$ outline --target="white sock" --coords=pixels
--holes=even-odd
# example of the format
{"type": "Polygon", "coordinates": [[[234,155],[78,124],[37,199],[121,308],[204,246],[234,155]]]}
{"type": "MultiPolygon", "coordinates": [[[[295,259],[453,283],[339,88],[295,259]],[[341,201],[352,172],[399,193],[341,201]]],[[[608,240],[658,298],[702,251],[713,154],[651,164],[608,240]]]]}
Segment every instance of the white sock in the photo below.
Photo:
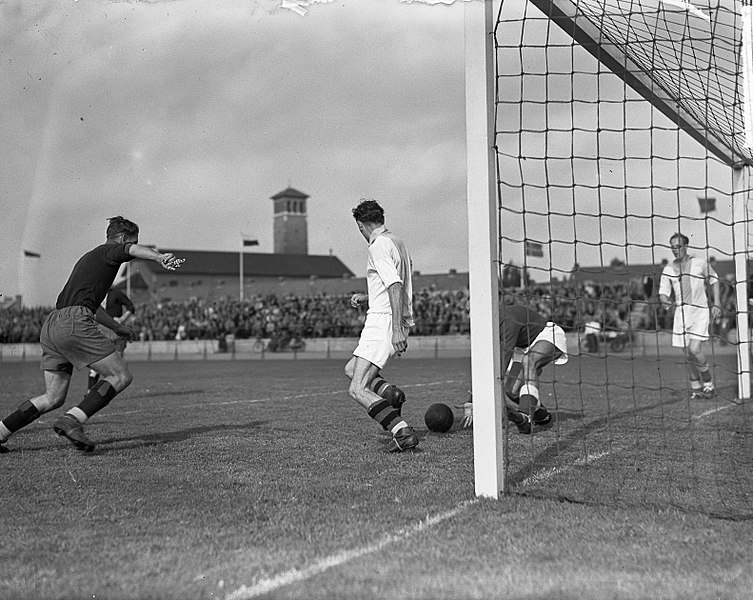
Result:
{"type": "Polygon", "coordinates": [[[391,430],[391,431],[393,435],[395,434],[402,429],[408,427],[407,423],[404,421],[400,421],[399,423],[394,426],[391,430]]]}
{"type": "Polygon", "coordinates": [[[73,407],[67,411],[67,415],[71,416],[79,422],[79,423],[84,424],[88,419],[87,415],[78,407],[73,407]]]}
{"type": "Polygon", "coordinates": [[[0,443],[2,443],[8,440],[11,435],[11,433],[4,425],[0,420],[0,443]]]}

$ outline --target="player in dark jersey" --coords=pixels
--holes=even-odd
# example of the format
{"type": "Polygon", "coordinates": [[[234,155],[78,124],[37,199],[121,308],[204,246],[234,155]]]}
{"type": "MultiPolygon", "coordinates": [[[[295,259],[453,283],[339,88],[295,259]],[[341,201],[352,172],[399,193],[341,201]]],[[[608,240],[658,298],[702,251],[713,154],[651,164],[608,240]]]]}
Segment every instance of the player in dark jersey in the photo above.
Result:
{"type": "MultiPolygon", "coordinates": [[[[104,301],[104,310],[116,321],[122,325],[128,326],[130,320],[135,314],[136,309],[132,301],[123,290],[116,288],[112,288],[108,292],[104,301]]],[[[103,334],[110,339],[121,356],[124,356],[126,346],[128,340],[104,325],[100,325],[103,334]]],[[[90,369],[88,379],[87,389],[91,389],[96,384],[99,379],[99,375],[94,369],[90,369]]]]}
{"type": "MultiPolygon", "coordinates": [[[[506,411],[509,420],[516,425],[521,433],[531,434],[535,426],[545,426],[551,422],[551,415],[539,400],[539,376],[543,368],[550,363],[563,364],[568,361],[566,337],[561,327],[550,321],[537,312],[525,306],[506,304],[500,308],[500,333],[501,369],[505,376],[505,393],[510,402],[506,403],[506,411]],[[523,353],[521,361],[513,361],[516,349],[523,353]]],[[[472,424],[472,400],[460,406],[465,410],[461,424],[466,427],[472,424]]]]}
{"type": "Polygon", "coordinates": [[[89,452],[96,446],[84,433],[83,424],[93,415],[103,408],[132,382],[132,376],[125,362],[112,343],[98,328],[97,323],[105,325],[123,337],[131,337],[132,331],[109,316],[101,305],[117,274],[121,264],[135,258],[159,262],[165,269],[174,270],[184,261],[169,253],[161,253],[149,247],[138,244],[139,227],[121,216],[109,219],[106,242],[83,255],[75,265],[64,288],[58,297],[55,308],[45,320],[40,335],[42,351],[41,368],[44,372],[46,390],[44,394],[24,402],[13,412],[0,422],[0,452],[8,452],[4,444],[11,435],[40,416],[63,405],[67,395],[74,366],[79,369],[90,366],[102,377],[85,395],[82,402],[57,419],[51,428],[59,435],[67,437],[78,450],[89,452]]]}

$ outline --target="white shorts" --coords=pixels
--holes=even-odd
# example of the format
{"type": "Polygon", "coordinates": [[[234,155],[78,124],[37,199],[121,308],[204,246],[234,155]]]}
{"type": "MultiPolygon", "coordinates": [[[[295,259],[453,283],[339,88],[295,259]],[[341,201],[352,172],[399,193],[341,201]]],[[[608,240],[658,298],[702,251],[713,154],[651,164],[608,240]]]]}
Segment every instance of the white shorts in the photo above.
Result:
{"type": "MultiPolygon", "coordinates": [[[[388,313],[367,313],[363,329],[357,347],[353,352],[354,356],[367,360],[381,369],[385,366],[390,357],[396,353],[392,341],[392,315],[388,313]]],[[[406,336],[409,331],[405,330],[406,336]]]]}
{"type": "Polygon", "coordinates": [[[552,322],[548,322],[542,332],[537,336],[529,347],[524,350],[524,354],[537,342],[542,340],[553,344],[562,354],[554,360],[554,364],[560,365],[568,362],[567,340],[563,329],[558,325],[552,322]]]}
{"type": "Polygon", "coordinates": [[[709,323],[710,321],[708,308],[688,305],[684,305],[676,308],[673,323],[673,328],[672,345],[675,347],[686,347],[689,341],[693,339],[701,341],[705,341],[709,339],[709,323]]]}

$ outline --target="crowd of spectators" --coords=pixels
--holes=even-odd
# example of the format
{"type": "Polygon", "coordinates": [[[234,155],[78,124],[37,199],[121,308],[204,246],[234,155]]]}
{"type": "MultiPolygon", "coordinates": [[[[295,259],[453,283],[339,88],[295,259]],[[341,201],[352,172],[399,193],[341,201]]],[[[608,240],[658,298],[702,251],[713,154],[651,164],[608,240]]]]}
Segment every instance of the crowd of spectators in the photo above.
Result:
{"type": "MultiPolygon", "coordinates": [[[[257,295],[241,301],[231,299],[152,302],[137,304],[135,318],[130,324],[142,340],[223,339],[230,334],[238,338],[268,338],[282,331],[301,338],[358,337],[365,317],[363,312],[350,306],[350,295],[317,294],[309,296],[285,295],[257,295]]],[[[562,326],[566,331],[581,330],[586,322],[597,320],[605,330],[671,329],[671,314],[658,303],[639,284],[578,284],[566,282],[555,285],[534,284],[524,289],[506,289],[506,301],[526,304],[562,326]]],[[[414,294],[414,314],[416,325],[411,335],[431,335],[466,334],[470,332],[469,294],[467,289],[448,290],[422,289],[414,294]]],[[[0,343],[38,342],[40,328],[49,308],[12,308],[0,311],[0,343]]],[[[714,326],[725,331],[734,326],[735,300],[733,286],[723,285],[723,319],[714,326]]]]}

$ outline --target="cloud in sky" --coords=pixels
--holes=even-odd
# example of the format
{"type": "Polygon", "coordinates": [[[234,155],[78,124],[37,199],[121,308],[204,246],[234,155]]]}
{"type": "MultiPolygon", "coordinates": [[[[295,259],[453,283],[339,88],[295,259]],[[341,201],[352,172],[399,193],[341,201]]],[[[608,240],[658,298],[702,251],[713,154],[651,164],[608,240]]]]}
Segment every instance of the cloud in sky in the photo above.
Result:
{"type": "Polygon", "coordinates": [[[386,0],[311,5],[305,16],[278,7],[278,3],[246,1],[212,3],[186,0],[175,2],[89,4],[61,2],[30,7],[23,2],[2,4],[2,34],[8,42],[2,56],[3,110],[4,205],[11,207],[3,226],[1,275],[6,296],[22,286],[29,302],[51,304],[79,255],[103,240],[106,218],[120,213],[142,225],[142,241],[172,248],[236,250],[241,230],[261,240],[260,251],[272,251],[272,195],[290,185],[308,194],[310,253],[335,253],[355,272],[362,275],[363,247],[349,211],[362,196],[373,196],[386,206],[388,225],[410,240],[416,268],[426,273],[467,268],[462,7],[409,4],[386,0]],[[41,253],[40,259],[21,258],[23,247],[41,253]]]}
{"type": "MultiPolygon", "coordinates": [[[[387,224],[408,240],[416,269],[426,273],[468,269],[467,235],[463,2],[410,2],[395,0],[289,1],[290,9],[277,0],[185,0],[96,4],[64,0],[40,3],[12,0],[0,4],[0,111],[0,198],[4,211],[0,226],[0,291],[7,296],[24,291],[27,303],[51,305],[79,255],[103,241],[108,217],[121,214],[141,224],[143,242],[176,249],[237,250],[242,232],[260,240],[259,252],[272,252],[272,195],[291,185],[309,195],[309,249],[312,254],[336,254],[358,275],[364,275],[364,247],[349,211],[361,197],[376,197],[387,210],[387,224]],[[40,253],[41,258],[24,257],[23,249],[40,253]]],[[[516,158],[504,180],[524,177],[528,186],[579,179],[581,185],[552,193],[556,209],[577,214],[577,218],[546,217],[549,195],[528,193],[528,224],[507,215],[505,225],[516,243],[503,245],[503,261],[522,262],[521,236],[563,241],[538,262],[545,268],[569,269],[574,261],[594,265],[620,255],[631,240],[664,242],[680,222],[669,217],[656,227],[646,219],[599,218],[597,213],[610,203],[619,215],[627,198],[636,216],[679,210],[698,216],[694,190],[658,203],[640,190],[622,194],[623,182],[657,181],[658,169],[674,174],[672,161],[637,164],[617,159],[595,174],[592,163],[563,161],[559,167],[516,158]]],[[[594,156],[593,134],[556,139],[558,124],[599,120],[605,131],[620,120],[622,110],[643,122],[660,118],[643,103],[616,106],[598,102],[597,87],[578,74],[569,83],[545,86],[543,78],[527,78],[526,89],[538,101],[501,107],[503,127],[512,127],[514,139],[501,135],[502,166],[513,156],[572,146],[583,157],[594,156]],[[570,105],[543,101],[565,98],[573,92],[593,102],[570,105]],[[518,137],[515,119],[535,131],[518,137]]],[[[570,58],[559,48],[549,56],[552,71],[591,58],[583,52],[570,58]]],[[[600,133],[600,156],[621,156],[622,138],[600,133]]],[[[519,55],[512,20],[499,29],[514,58],[519,55]]],[[[621,81],[600,77],[599,93],[623,93],[621,81]]],[[[728,224],[731,213],[729,199],[720,194],[717,217],[728,224]]],[[[541,53],[533,52],[524,69],[533,72],[546,67],[541,53]]],[[[504,191],[509,206],[518,203],[521,193],[511,184],[504,191]]],[[[723,227],[711,237],[726,250],[730,233],[723,227]]],[[[709,176],[701,168],[699,190],[710,180],[729,180],[729,175],[709,176]]],[[[502,99],[520,90],[518,81],[500,87],[502,99]]],[[[509,4],[517,17],[531,8],[522,0],[509,4]]],[[[698,230],[697,240],[708,235],[701,220],[683,225],[698,230]]],[[[665,256],[651,248],[640,261],[665,256]]],[[[639,139],[633,146],[643,152],[648,146],[639,139]]]]}

